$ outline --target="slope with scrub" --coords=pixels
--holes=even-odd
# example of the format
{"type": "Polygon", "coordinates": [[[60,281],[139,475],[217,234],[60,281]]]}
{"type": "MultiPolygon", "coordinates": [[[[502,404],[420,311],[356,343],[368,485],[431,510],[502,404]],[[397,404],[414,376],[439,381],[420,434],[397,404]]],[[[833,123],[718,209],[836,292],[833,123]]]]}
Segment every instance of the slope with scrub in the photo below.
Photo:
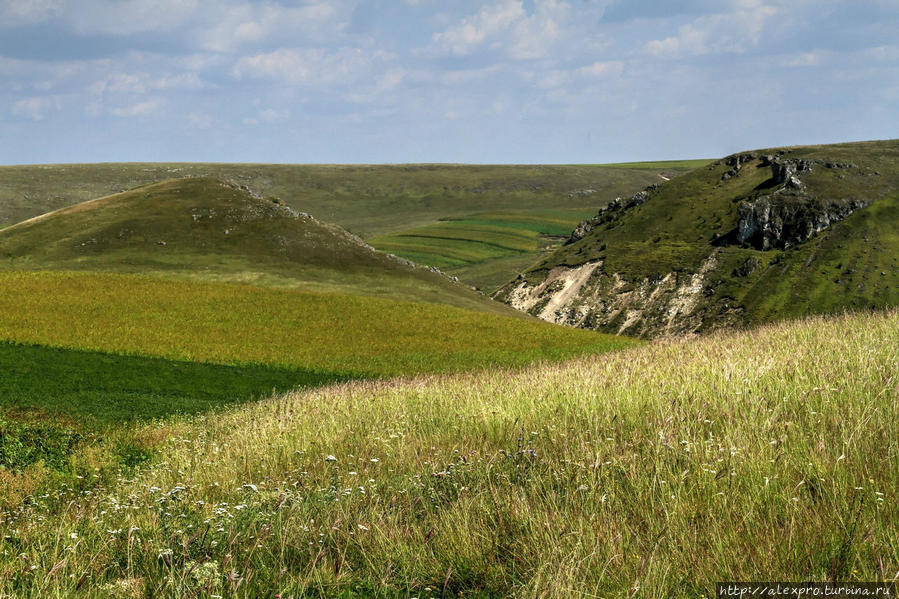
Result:
{"type": "Polygon", "coordinates": [[[195,177],[160,182],[51,212],[0,230],[0,270],[81,270],[158,274],[206,280],[233,281],[266,285],[434,302],[510,315],[515,312],[437,273],[376,251],[338,226],[324,224],[275,200],[259,198],[243,186],[203,177],[195,177]]]}

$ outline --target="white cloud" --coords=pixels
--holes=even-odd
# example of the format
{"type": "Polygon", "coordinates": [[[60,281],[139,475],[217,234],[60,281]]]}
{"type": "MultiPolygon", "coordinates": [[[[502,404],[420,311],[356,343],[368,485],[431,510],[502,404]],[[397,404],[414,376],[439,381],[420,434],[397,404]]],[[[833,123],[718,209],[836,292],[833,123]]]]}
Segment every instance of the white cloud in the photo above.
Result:
{"type": "Polygon", "coordinates": [[[232,75],[238,79],[249,78],[259,78],[272,79],[286,84],[302,86],[326,86],[355,84],[360,78],[376,75],[384,63],[391,59],[392,55],[382,51],[369,51],[358,48],[341,48],[331,53],[323,49],[282,48],[269,53],[263,53],[240,58],[232,69],[232,75]]]}
{"type": "Polygon", "coordinates": [[[152,99],[133,104],[128,106],[112,109],[111,113],[116,116],[121,117],[140,117],[149,115],[155,113],[160,106],[160,100],[152,99]]]}
{"type": "Polygon", "coordinates": [[[68,2],[65,11],[65,18],[79,34],[86,35],[99,33],[114,36],[124,36],[149,32],[170,33],[203,16],[208,11],[216,12],[216,7],[202,3],[198,0],[88,0],[90,1],[68,2]]]}
{"type": "Polygon", "coordinates": [[[516,22],[527,16],[520,0],[502,0],[493,5],[482,8],[476,15],[463,19],[461,23],[433,36],[433,47],[438,51],[460,56],[468,55],[490,38],[509,29],[516,22]]]}
{"type": "Polygon", "coordinates": [[[621,74],[625,65],[620,61],[607,61],[605,62],[596,62],[578,69],[578,73],[591,77],[598,77],[621,74]]]}
{"type": "Polygon", "coordinates": [[[206,87],[195,71],[176,74],[164,74],[153,76],[147,73],[118,73],[112,74],[90,85],[89,90],[94,94],[98,95],[106,93],[115,94],[141,94],[157,90],[194,90],[206,87]]]}
{"type": "Polygon", "coordinates": [[[0,0],[0,28],[5,28],[37,24],[57,16],[60,12],[63,4],[62,0],[0,0]]]}
{"type": "Polygon", "coordinates": [[[439,80],[446,85],[465,85],[484,80],[498,73],[501,69],[500,65],[492,65],[488,67],[476,69],[467,69],[446,71],[439,76],[439,80]]]}
{"type": "Polygon", "coordinates": [[[775,7],[760,4],[755,0],[744,0],[737,3],[742,9],[728,13],[702,16],[687,24],[680,27],[677,35],[658,40],[651,40],[645,45],[645,49],[649,54],[660,57],[671,58],[700,55],[712,53],[741,53],[758,44],[767,20],[779,12],[775,7]]]}
{"type": "Polygon", "coordinates": [[[813,51],[803,52],[789,57],[784,60],[783,66],[790,67],[803,67],[816,66],[820,65],[824,54],[822,51],[815,50],[813,51]]]}
{"type": "Polygon", "coordinates": [[[256,115],[252,117],[244,118],[242,122],[246,125],[273,124],[280,123],[288,120],[290,115],[288,111],[280,111],[270,108],[268,108],[261,111],[256,115]]]}
{"type": "Polygon", "coordinates": [[[553,46],[564,34],[570,7],[566,3],[555,0],[543,0],[537,2],[534,15],[524,19],[517,23],[514,29],[513,37],[509,45],[509,53],[512,58],[523,60],[543,58],[548,55],[553,46]]]}
{"type": "Polygon", "coordinates": [[[218,52],[230,52],[245,45],[265,42],[269,44],[298,39],[325,41],[331,40],[345,25],[344,19],[350,14],[347,10],[341,10],[343,2],[315,2],[296,7],[287,7],[271,3],[258,4],[246,3],[232,5],[220,10],[217,14],[217,19],[200,32],[201,45],[208,50],[218,52]]]}
{"type": "Polygon", "coordinates": [[[199,112],[192,112],[187,115],[188,124],[193,128],[200,129],[208,129],[212,127],[215,122],[215,120],[213,116],[207,113],[199,112]]]}
{"type": "Polygon", "coordinates": [[[536,0],[533,14],[528,14],[521,0],[500,0],[495,3],[484,7],[477,13],[442,31],[433,35],[431,45],[423,52],[434,55],[467,56],[485,47],[492,50],[501,50],[517,61],[544,58],[564,32],[570,9],[568,4],[559,0],[536,0]]]}
{"type": "Polygon", "coordinates": [[[12,114],[17,116],[24,117],[34,121],[40,121],[44,119],[47,111],[52,110],[59,110],[61,104],[58,98],[52,97],[29,97],[15,102],[12,107],[12,114]]]}

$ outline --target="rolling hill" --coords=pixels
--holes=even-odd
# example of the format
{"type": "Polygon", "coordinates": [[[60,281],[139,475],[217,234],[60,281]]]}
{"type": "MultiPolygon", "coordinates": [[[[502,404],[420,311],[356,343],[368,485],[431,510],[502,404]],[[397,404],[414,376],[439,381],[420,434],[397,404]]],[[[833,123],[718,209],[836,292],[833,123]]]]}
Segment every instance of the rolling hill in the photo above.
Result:
{"type": "Polygon", "coordinates": [[[848,309],[880,308],[899,304],[899,140],[770,149],[735,154],[624,199],[617,199],[575,229],[567,244],[502,288],[495,297],[545,320],[609,332],[647,337],[693,333],[728,326],[744,326],[815,313],[833,313],[848,309]]]}
{"type": "Polygon", "coordinates": [[[190,177],[209,177],[248,187],[264,198],[279,198],[282,204],[344,227],[378,247],[424,264],[440,267],[470,284],[490,291],[506,282],[508,278],[538,260],[545,248],[560,244],[562,234],[595,211],[595,197],[629,194],[646,185],[685,172],[703,161],[608,165],[294,165],[230,164],[107,164],[12,166],[0,167],[0,228],[50,211],[168,179],[190,177]],[[488,221],[496,233],[515,233],[524,221],[533,235],[525,246],[508,247],[501,234],[484,238],[484,231],[472,230],[469,220],[488,221]],[[419,229],[433,227],[452,228],[453,247],[435,246],[429,235],[419,236],[419,229]],[[400,244],[394,243],[393,235],[401,237],[400,244]]]}
{"type": "Polygon", "coordinates": [[[324,224],[275,200],[260,198],[242,186],[203,176],[164,181],[54,211],[0,230],[0,268],[24,270],[85,270],[124,273],[157,273],[205,280],[236,281],[275,286],[432,302],[511,315],[516,312],[436,273],[377,251],[338,226],[324,224]]]}
{"type": "Polygon", "coordinates": [[[259,198],[243,186],[206,177],[193,177],[160,182],[54,211],[0,230],[0,369],[6,373],[0,389],[0,413],[45,411],[106,422],[193,412],[300,386],[315,386],[342,380],[465,370],[495,365],[520,365],[624,347],[634,342],[546,324],[432,270],[377,251],[339,226],[324,224],[275,200],[259,198]]]}

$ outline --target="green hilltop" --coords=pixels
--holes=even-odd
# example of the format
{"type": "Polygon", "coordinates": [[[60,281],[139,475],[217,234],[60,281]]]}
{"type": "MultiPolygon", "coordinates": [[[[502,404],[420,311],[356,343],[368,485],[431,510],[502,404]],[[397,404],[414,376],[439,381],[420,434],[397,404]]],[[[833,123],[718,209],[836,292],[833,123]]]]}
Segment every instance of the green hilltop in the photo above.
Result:
{"type": "Polygon", "coordinates": [[[651,336],[693,333],[726,326],[744,326],[801,315],[887,307],[899,303],[899,141],[876,141],[834,145],[766,149],[732,155],[628,198],[616,200],[575,230],[568,243],[508,284],[495,296],[546,320],[629,335],[651,336]]]}
{"type": "Polygon", "coordinates": [[[84,270],[124,273],[153,273],[206,280],[226,281],[432,302],[511,315],[516,312],[440,274],[377,251],[336,225],[324,224],[277,201],[256,196],[246,187],[206,177],[194,177],[164,181],[57,210],[0,230],[0,268],[11,270],[84,270]]]}

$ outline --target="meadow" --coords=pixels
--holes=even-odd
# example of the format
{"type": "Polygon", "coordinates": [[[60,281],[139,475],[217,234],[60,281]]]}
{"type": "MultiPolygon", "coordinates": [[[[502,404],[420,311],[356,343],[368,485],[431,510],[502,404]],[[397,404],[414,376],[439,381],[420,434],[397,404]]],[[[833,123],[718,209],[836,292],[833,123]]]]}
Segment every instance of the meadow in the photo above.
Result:
{"type": "MultiPolygon", "coordinates": [[[[265,398],[276,392],[323,385],[355,378],[351,375],[298,367],[280,367],[261,364],[226,365],[54,347],[0,343],[0,404],[4,414],[18,421],[59,421],[66,428],[95,428],[141,420],[150,420],[178,414],[192,414],[228,404],[265,398]]],[[[1,458],[0,464],[10,465],[1,458]]]]}
{"type": "Polygon", "coordinates": [[[0,385],[0,407],[20,414],[67,416],[98,424],[198,412],[216,406],[268,396],[273,392],[358,378],[374,378],[433,372],[453,372],[499,365],[512,366],[612,350],[632,345],[635,341],[549,325],[539,321],[430,304],[366,297],[133,275],[45,271],[0,273],[0,366],[5,374],[0,385]]]}
{"type": "Polygon", "coordinates": [[[894,580],[899,568],[897,438],[899,434],[899,311],[784,322],[752,331],[646,344],[619,352],[520,370],[497,368],[474,373],[343,383],[198,415],[120,428],[75,449],[63,474],[36,463],[18,475],[0,471],[5,500],[0,556],[0,594],[15,597],[511,597],[709,597],[719,580],[894,580]],[[118,456],[123,445],[151,456],[128,468],[118,456]]]}
{"type": "Polygon", "coordinates": [[[13,342],[220,364],[263,364],[366,376],[393,376],[429,372],[454,372],[485,365],[524,365],[541,358],[557,358],[630,346],[633,340],[555,326],[537,320],[499,316],[440,305],[239,285],[171,280],[146,276],[47,271],[41,272],[0,272],[0,338],[13,342]]]}

